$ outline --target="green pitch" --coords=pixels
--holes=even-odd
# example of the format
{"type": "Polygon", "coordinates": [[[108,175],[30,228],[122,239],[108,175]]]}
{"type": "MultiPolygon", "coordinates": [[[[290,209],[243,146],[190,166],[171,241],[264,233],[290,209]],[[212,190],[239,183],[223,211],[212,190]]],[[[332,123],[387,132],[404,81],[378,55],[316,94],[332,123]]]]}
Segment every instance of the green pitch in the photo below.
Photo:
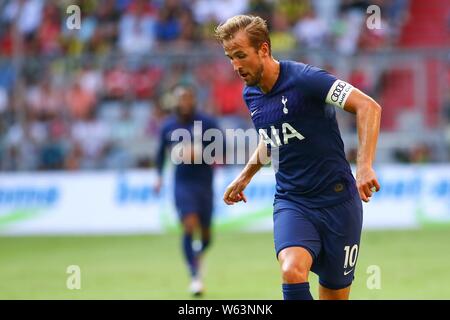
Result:
{"type": "MultiPolygon", "coordinates": [[[[177,234],[166,235],[98,237],[0,237],[0,299],[190,299],[187,289],[189,281],[181,254],[181,248],[177,234]],[[66,272],[69,265],[78,265],[81,270],[81,290],[69,290],[66,286],[67,278],[71,275],[66,272]]],[[[410,231],[363,232],[356,277],[351,296],[352,299],[450,299],[450,226],[410,231]],[[381,272],[381,288],[369,290],[366,284],[370,276],[366,271],[370,265],[377,265],[381,272]]],[[[205,275],[207,290],[206,299],[281,299],[280,277],[270,232],[249,234],[230,232],[216,235],[212,248],[207,257],[205,275]]],[[[314,296],[317,297],[317,277],[311,273],[310,280],[314,296]]]]}

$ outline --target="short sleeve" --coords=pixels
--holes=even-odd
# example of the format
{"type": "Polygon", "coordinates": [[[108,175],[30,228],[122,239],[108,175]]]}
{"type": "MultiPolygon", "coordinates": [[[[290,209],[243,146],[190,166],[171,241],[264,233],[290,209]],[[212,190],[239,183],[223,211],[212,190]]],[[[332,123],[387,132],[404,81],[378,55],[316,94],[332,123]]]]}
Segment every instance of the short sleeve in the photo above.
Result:
{"type": "Polygon", "coordinates": [[[303,79],[304,85],[307,89],[310,96],[314,99],[321,102],[325,102],[341,108],[343,108],[348,97],[353,89],[352,85],[344,81],[337,78],[333,75],[322,69],[308,65],[305,69],[303,79]]]}
{"type": "Polygon", "coordinates": [[[251,110],[250,109],[249,103],[247,99],[248,92],[248,88],[246,87],[245,86],[242,92],[242,96],[243,100],[244,101],[247,108],[247,109],[251,110]]]}

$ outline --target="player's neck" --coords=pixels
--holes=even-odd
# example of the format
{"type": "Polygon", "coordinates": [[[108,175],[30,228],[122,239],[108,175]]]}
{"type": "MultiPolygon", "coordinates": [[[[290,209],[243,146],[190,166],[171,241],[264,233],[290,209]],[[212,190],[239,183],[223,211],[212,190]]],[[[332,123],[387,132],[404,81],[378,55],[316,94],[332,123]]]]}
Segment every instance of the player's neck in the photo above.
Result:
{"type": "Polygon", "coordinates": [[[194,116],[194,112],[187,114],[182,114],[178,113],[178,118],[181,123],[189,123],[193,120],[194,116]]]}
{"type": "Polygon", "coordinates": [[[258,86],[264,94],[265,94],[271,91],[277,80],[280,73],[280,63],[272,57],[270,57],[268,62],[265,64],[263,73],[262,78],[258,86]]]}

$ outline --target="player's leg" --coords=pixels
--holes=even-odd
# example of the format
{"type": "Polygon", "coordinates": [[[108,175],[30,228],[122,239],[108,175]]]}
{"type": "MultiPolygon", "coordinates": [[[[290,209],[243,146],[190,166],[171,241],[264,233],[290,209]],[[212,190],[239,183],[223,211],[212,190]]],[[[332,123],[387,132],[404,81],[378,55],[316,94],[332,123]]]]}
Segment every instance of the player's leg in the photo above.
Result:
{"type": "Polygon", "coordinates": [[[319,299],[322,300],[348,300],[350,294],[351,286],[345,287],[347,288],[339,289],[335,290],[327,288],[319,284],[319,299]]]}
{"type": "Polygon", "coordinates": [[[195,254],[196,263],[197,267],[197,274],[193,280],[197,283],[196,287],[199,292],[203,292],[204,288],[203,281],[205,273],[205,265],[204,256],[206,251],[209,247],[211,242],[211,228],[208,226],[203,226],[200,221],[200,247],[194,248],[196,249],[195,254]]]}
{"type": "Polygon", "coordinates": [[[197,272],[197,268],[193,243],[194,234],[199,226],[198,207],[196,199],[192,194],[192,185],[184,182],[176,181],[175,184],[175,193],[174,195],[175,203],[183,231],[182,236],[182,248],[184,257],[190,273],[191,277],[195,276],[197,272]]]}
{"type": "Polygon", "coordinates": [[[210,192],[204,192],[200,198],[199,205],[200,239],[200,246],[196,248],[196,257],[198,268],[198,277],[199,281],[202,281],[204,270],[204,255],[206,251],[211,245],[212,232],[211,228],[212,220],[213,208],[212,204],[213,194],[211,189],[210,192]]]}
{"type": "Polygon", "coordinates": [[[322,239],[322,249],[320,258],[321,270],[319,277],[319,295],[320,299],[348,299],[350,294],[351,287],[354,277],[358,255],[362,226],[362,203],[357,193],[351,199],[332,207],[319,209],[317,216],[323,222],[321,235],[322,239]]]}
{"type": "Polygon", "coordinates": [[[175,190],[175,202],[183,228],[182,245],[184,257],[188,266],[191,278],[191,282],[189,288],[190,292],[196,296],[199,296],[203,291],[203,285],[199,276],[199,267],[197,253],[195,252],[193,240],[194,240],[194,235],[198,232],[200,225],[200,212],[201,208],[199,194],[195,189],[195,185],[188,183],[176,183],[175,190]]]}
{"type": "Polygon", "coordinates": [[[201,246],[199,252],[200,255],[203,255],[207,248],[208,249],[210,247],[211,243],[211,237],[212,239],[211,233],[211,229],[209,226],[205,227],[206,226],[201,226],[200,232],[201,246]]]}
{"type": "Polygon", "coordinates": [[[310,292],[308,277],[313,261],[312,257],[308,250],[302,247],[289,247],[284,249],[279,253],[278,258],[281,270],[283,283],[282,285],[284,300],[311,300],[313,299],[310,292]]]}
{"type": "Polygon", "coordinates": [[[310,270],[312,265],[313,259],[311,255],[308,250],[302,247],[289,247],[282,250],[278,255],[278,259],[282,275],[283,283],[287,284],[307,282],[310,270]]]}
{"type": "MultiPolygon", "coordinates": [[[[202,260],[204,254],[206,250],[210,245],[211,241],[211,229],[210,229],[212,217],[212,200],[213,196],[212,189],[202,188],[204,189],[192,192],[188,199],[185,200],[186,203],[189,202],[191,208],[195,208],[195,220],[191,226],[195,232],[200,231],[200,240],[201,244],[200,247],[192,248],[192,241],[190,241],[193,254],[193,260],[192,264],[193,268],[190,290],[195,296],[199,296],[204,292],[203,275],[201,274],[202,260]]],[[[192,191],[192,187],[188,190],[192,191]]]]}
{"type": "Polygon", "coordinates": [[[309,288],[308,276],[316,258],[320,251],[321,243],[319,234],[315,227],[303,214],[300,207],[290,201],[277,199],[274,204],[274,237],[275,247],[281,270],[283,282],[282,287],[284,300],[300,299],[307,300],[313,299],[312,298],[309,288]]]}
{"type": "Polygon", "coordinates": [[[183,228],[183,250],[186,261],[188,265],[191,277],[191,281],[189,287],[189,291],[195,296],[200,296],[204,291],[203,287],[203,283],[200,277],[199,270],[199,259],[198,254],[195,250],[193,244],[193,239],[194,233],[198,231],[200,223],[199,215],[195,212],[191,212],[184,215],[182,220],[183,228]]]}
{"type": "Polygon", "coordinates": [[[190,272],[191,277],[196,277],[198,272],[198,265],[197,261],[196,254],[193,247],[193,239],[195,231],[199,228],[199,218],[197,213],[193,212],[183,214],[182,221],[183,232],[182,239],[182,245],[184,256],[190,272]]]}
{"type": "Polygon", "coordinates": [[[200,229],[201,233],[200,234],[201,242],[200,255],[202,255],[211,244],[212,234],[211,227],[213,215],[213,193],[212,189],[210,190],[204,190],[202,198],[199,205],[199,209],[200,215],[199,214],[200,224],[200,229]]]}

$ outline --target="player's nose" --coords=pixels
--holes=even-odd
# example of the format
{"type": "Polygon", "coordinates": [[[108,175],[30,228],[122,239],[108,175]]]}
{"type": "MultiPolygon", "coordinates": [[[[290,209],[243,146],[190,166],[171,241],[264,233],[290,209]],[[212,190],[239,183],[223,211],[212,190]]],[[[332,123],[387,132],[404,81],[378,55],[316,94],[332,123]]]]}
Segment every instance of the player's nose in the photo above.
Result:
{"type": "Polygon", "coordinates": [[[236,72],[238,72],[241,67],[239,63],[234,60],[235,61],[232,61],[233,70],[236,72]]]}

